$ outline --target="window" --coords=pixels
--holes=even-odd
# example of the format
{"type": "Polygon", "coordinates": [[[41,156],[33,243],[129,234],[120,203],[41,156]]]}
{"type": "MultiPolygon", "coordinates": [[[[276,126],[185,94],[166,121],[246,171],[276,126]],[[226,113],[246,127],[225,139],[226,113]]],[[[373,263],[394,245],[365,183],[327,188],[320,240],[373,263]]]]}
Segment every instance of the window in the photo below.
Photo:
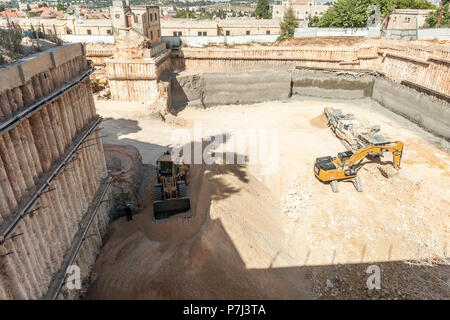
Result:
{"type": "Polygon", "coordinates": [[[228,29],[226,32],[226,36],[229,36],[230,35],[230,31],[228,29]]]}
{"type": "Polygon", "coordinates": [[[112,33],[110,29],[106,30],[107,35],[111,35],[112,33]]]}
{"type": "Polygon", "coordinates": [[[207,36],[207,32],[203,32],[203,36],[207,36]]]}
{"type": "Polygon", "coordinates": [[[178,32],[178,36],[182,36],[182,32],[180,32],[182,31],[178,32]]]}
{"type": "Polygon", "coordinates": [[[150,21],[154,21],[152,19],[153,16],[151,14],[149,15],[150,21]]]}
{"type": "Polygon", "coordinates": [[[248,29],[246,32],[246,35],[250,35],[250,31],[248,29]]]}
{"type": "Polygon", "coordinates": [[[154,18],[156,22],[157,20],[157,13],[154,13],[154,18]]]}
{"type": "Polygon", "coordinates": [[[410,21],[410,17],[405,17],[404,20],[404,22],[409,23],[410,21]]]}
{"type": "Polygon", "coordinates": [[[153,40],[153,31],[150,31],[150,39],[153,40]]]}
{"type": "Polygon", "coordinates": [[[177,36],[177,32],[175,30],[173,33],[173,36],[177,36]]]}
{"type": "Polygon", "coordinates": [[[305,15],[308,15],[308,11],[305,11],[305,15]]]}
{"type": "Polygon", "coordinates": [[[276,12],[277,16],[279,13],[278,9],[276,12]]]}
{"type": "Polygon", "coordinates": [[[270,30],[267,30],[266,33],[266,35],[270,35],[270,30]]]}
{"type": "Polygon", "coordinates": [[[198,34],[198,36],[201,36],[202,34],[203,33],[199,31],[198,34]]]}
{"type": "Polygon", "coordinates": [[[90,29],[87,29],[87,34],[90,35],[92,34],[90,29]]]}
{"type": "Polygon", "coordinates": [[[138,16],[136,14],[134,17],[134,22],[137,23],[139,22],[138,16]]]}

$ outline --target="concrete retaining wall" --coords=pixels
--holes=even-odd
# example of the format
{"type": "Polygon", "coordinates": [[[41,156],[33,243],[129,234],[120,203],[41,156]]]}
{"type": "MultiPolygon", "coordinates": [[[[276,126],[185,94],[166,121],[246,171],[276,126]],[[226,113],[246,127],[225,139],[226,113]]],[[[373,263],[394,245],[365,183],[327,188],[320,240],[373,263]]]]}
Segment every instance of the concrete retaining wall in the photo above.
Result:
{"type": "Polygon", "coordinates": [[[263,71],[224,73],[204,73],[186,76],[179,76],[172,79],[172,88],[173,108],[175,112],[181,107],[188,105],[206,107],[217,105],[254,103],[273,100],[282,100],[292,97],[311,97],[337,99],[352,99],[371,98],[387,108],[411,120],[432,133],[450,139],[450,107],[449,103],[405,86],[373,73],[365,73],[349,71],[333,71],[298,69],[293,71],[263,71]]]}
{"type": "Polygon", "coordinates": [[[433,28],[426,28],[424,29],[418,29],[417,32],[417,39],[420,40],[431,40],[435,39],[444,40],[450,40],[450,28],[437,28],[439,29],[433,28]]]}
{"type": "Polygon", "coordinates": [[[295,70],[292,74],[292,95],[331,98],[357,99],[371,96],[373,86],[374,78],[369,75],[362,74],[354,72],[343,72],[337,73],[333,72],[321,71],[295,70]]]}
{"type": "Polygon", "coordinates": [[[444,137],[450,140],[450,105],[440,100],[428,95],[418,92],[418,91],[393,82],[383,78],[377,78],[374,83],[372,98],[385,107],[405,117],[431,132],[444,137]]]}
{"type": "Polygon", "coordinates": [[[290,94],[291,74],[287,71],[256,71],[254,72],[232,73],[205,73],[201,75],[183,76],[172,79],[172,90],[171,92],[174,110],[187,104],[204,107],[208,107],[216,105],[237,104],[253,103],[274,100],[283,100],[289,98],[290,94]]]}

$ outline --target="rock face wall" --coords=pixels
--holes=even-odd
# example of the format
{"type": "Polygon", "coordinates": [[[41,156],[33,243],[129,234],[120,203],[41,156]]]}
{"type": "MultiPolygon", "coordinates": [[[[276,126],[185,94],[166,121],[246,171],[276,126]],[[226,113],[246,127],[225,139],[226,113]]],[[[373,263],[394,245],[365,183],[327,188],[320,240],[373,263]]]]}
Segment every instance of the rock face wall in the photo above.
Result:
{"type": "Polygon", "coordinates": [[[72,292],[60,291],[65,275],[63,259],[79,265],[83,284],[89,275],[89,266],[93,264],[108,223],[109,203],[104,201],[95,203],[95,197],[107,176],[102,143],[98,127],[100,120],[96,112],[89,79],[90,69],[86,61],[82,45],[74,44],[55,48],[20,60],[11,65],[0,68],[0,200],[0,288],[0,299],[37,299],[45,297],[56,298],[60,297],[76,298],[82,291],[76,290],[72,292]],[[76,235],[81,229],[81,246],[71,253],[69,249],[77,246],[76,235]],[[88,213],[91,218],[89,226],[83,226],[79,223],[88,213]],[[64,277],[56,278],[57,272],[64,277]]]}

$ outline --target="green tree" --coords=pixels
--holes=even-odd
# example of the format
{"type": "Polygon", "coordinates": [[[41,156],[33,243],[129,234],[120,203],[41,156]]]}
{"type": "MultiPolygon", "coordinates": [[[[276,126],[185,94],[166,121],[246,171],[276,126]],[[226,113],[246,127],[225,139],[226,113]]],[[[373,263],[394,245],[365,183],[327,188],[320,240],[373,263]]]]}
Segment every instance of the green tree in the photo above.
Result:
{"type": "Polygon", "coordinates": [[[255,15],[257,19],[271,19],[272,17],[272,13],[270,9],[269,1],[267,0],[258,0],[257,5],[255,11],[255,15]]]}
{"type": "Polygon", "coordinates": [[[0,4],[0,12],[5,11],[6,8],[4,4],[2,4],[4,3],[0,4]]]}
{"type": "Polygon", "coordinates": [[[369,6],[375,5],[380,9],[380,13],[384,16],[396,9],[432,9],[436,6],[426,0],[339,0],[330,7],[322,17],[317,25],[320,27],[338,27],[349,28],[362,27],[366,26],[367,21],[373,12],[367,13],[369,6]]]}
{"type": "Polygon", "coordinates": [[[25,11],[27,12],[31,11],[31,8],[29,4],[27,4],[27,7],[25,11]]]}
{"type": "Polygon", "coordinates": [[[56,10],[62,12],[66,12],[66,11],[68,7],[69,6],[62,4],[64,3],[58,2],[56,6],[56,10]]]}
{"type": "Polygon", "coordinates": [[[317,25],[319,21],[320,20],[318,16],[312,16],[314,17],[309,16],[308,23],[308,27],[317,27],[317,25]]]}
{"type": "Polygon", "coordinates": [[[440,28],[450,27],[450,16],[449,5],[449,1],[445,1],[447,2],[440,8],[429,14],[426,19],[428,26],[432,27],[436,27],[437,22],[440,15],[441,10],[445,11],[444,12],[443,16],[440,23],[440,28]]]}
{"type": "Polygon", "coordinates": [[[279,38],[279,40],[283,40],[292,38],[294,34],[295,30],[298,26],[298,22],[295,16],[294,10],[290,6],[285,12],[283,18],[283,19],[280,23],[281,34],[279,38]]]}
{"type": "Polygon", "coordinates": [[[196,17],[195,13],[190,11],[187,9],[180,9],[182,10],[177,10],[176,17],[177,18],[196,18],[196,17]]]}

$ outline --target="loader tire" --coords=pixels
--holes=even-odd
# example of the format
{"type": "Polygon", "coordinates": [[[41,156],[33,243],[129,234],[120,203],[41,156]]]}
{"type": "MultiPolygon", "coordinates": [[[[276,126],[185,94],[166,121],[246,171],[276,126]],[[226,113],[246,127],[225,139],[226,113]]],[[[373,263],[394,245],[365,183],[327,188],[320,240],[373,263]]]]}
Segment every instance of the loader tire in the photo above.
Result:
{"type": "Polygon", "coordinates": [[[185,181],[181,181],[177,182],[177,189],[179,197],[185,197],[186,195],[186,185],[185,181]]]}
{"type": "Polygon", "coordinates": [[[154,186],[154,199],[155,201],[162,200],[163,200],[162,184],[157,184],[155,185],[154,186]]]}
{"type": "Polygon", "coordinates": [[[334,193],[338,193],[339,192],[338,188],[338,184],[337,180],[334,180],[330,182],[330,184],[331,188],[334,193]]]}

